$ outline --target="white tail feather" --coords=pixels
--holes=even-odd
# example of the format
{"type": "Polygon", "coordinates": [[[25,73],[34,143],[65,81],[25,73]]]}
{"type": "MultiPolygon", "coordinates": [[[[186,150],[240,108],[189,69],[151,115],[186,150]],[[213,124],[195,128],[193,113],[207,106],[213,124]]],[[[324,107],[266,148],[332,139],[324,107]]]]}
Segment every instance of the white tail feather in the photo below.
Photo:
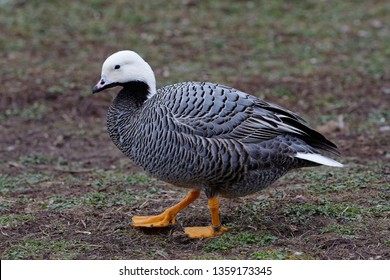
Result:
{"type": "Polygon", "coordinates": [[[295,156],[297,158],[303,159],[309,161],[324,165],[328,166],[337,167],[343,167],[343,164],[340,163],[334,160],[327,157],[323,156],[319,154],[301,153],[298,152],[295,156]]]}

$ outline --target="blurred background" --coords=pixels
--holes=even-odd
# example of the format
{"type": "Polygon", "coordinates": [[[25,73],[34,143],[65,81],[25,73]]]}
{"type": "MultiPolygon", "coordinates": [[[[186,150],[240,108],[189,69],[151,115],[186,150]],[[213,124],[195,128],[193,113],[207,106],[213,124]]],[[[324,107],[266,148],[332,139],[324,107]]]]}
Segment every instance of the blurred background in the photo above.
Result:
{"type": "MultiPolygon", "coordinates": [[[[0,228],[0,253],[2,259],[23,258],[253,258],[316,258],[389,259],[390,240],[389,233],[390,113],[390,2],[385,0],[369,1],[335,1],[327,0],[283,1],[200,1],[192,0],[170,1],[70,1],[0,0],[0,228]],[[179,200],[184,193],[154,180],[120,154],[107,136],[105,124],[106,111],[117,89],[91,96],[91,89],[100,78],[101,65],[108,55],[123,49],[130,49],[139,53],[154,69],[159,87],[181,81],[209,81],[231,86],[278,104],[298,113],[340,147],[346,168],[339,170],[320,168],[316,171],[309,169],[291,174],[277,183],[277,189],[252,197],[226,202],[221,211],[232,213],[221,217],[233,229],[222,239],[188,242],[179,234],[180,229],[144,233],[125,226],[131,215],[155,211],[179,200]],[[153,241],[139,240],[147,233],[153,241]],[[146,245],[151,251],[141,250],[146,245]]],[[[181,217],[181,223],[208,223],[208,213],[204,201],[181,217]]]]}

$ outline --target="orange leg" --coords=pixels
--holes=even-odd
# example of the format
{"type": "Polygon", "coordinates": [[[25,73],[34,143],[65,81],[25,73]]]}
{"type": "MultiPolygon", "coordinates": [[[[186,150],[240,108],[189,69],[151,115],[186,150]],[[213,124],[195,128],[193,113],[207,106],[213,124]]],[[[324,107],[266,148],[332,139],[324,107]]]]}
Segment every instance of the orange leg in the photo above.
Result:
{"type": "Polygon", "coordinates": [[[165,227],[175,223],[175,218],[178,212],[179,212],[190,204],[194,201],[199,197],[200,191],[198,190],[191,190],[184,199],[177,204],[167,209],[159,215],[155,216],[134,216],[132,219],[132,226],[137,227],[165,227]]]}
{"type": "Polygon", "coordinates": [[[215,197],[208,200],[208,204],[211,214],[212,225],[211,226],[199,227],[186,227],[185,229],[185,233],[191,238],[207,238],[219,236],[221,235],[229,229],[226,228],[221,226],[220,222],[219,209],[219,197],[215,197]]]}

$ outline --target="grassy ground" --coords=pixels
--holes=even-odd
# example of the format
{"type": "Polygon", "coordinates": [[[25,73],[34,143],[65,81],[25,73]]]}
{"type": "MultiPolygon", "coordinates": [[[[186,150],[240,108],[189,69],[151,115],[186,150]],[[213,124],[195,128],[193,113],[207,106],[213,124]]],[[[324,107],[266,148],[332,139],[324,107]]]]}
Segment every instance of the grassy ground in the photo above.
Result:
{"type": "Polygon", "coordinates": [[[0,115],[0,259],[390,259],[390,127],[390,70],[390,5],[387,1],[152,1],[54,1],[0,1],[0,78],[1,82],[0,115]],[[108,55],[120,49],[132,49],[143,55],[154,68],[160,86],[179,81],[193,80],[212,81],[233,86],[284,106],[299,113],[340,147],[346,167],[342,169],[320,168],[291,172],[265,191],[246,198],[230,200],[221,199],[221,221],[231,229],[227,234],[219,238],[204,240],[188,240],[181,231],[184,226],[209,224],[209,215],[204,197],[179,214],[176,225],[163,230],[141,230],[127,227],[132,215],[157,213],[180,200],[186,192],[152,179],[118,152],[105,133],[105,114],[115,90],[107,94],[90,96],[90,89],[99,80],[101,64],[108,55]]]}

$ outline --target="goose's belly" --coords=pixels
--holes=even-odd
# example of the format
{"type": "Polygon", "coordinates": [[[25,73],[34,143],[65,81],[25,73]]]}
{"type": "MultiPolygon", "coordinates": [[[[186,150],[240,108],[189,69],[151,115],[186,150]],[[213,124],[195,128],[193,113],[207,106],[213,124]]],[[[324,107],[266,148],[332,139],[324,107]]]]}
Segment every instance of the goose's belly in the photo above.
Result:
{"type": "Polygon", "coordinates": [[[162,137],[150,136],[143,139],[139,138],[135,141],[130,149],[123,149],[123,152],[129,156],[134,162],[142,167],[153,176],[161,180],[180,187],[193,188],[198,188],[206,192],[206,194],[211,196],[219,194],[225,197],[239,197],[248,195],[256,192],[270,185],[289,170],[289,164],[284,163],[281,167],[271,163],[275,160],[267,154],[264,158],[257,159],[255,164],[253,158],[248,154],[248,150],[237,141],[225,140],[206,139],[201,137],[191,136],[191,141],[185,138],[186,136],[172,133],[169,137],[170,141],[162,137]],[[149,141],[154,141],[153,145],[148,145],[149,141]]]}
{"type": "Polygon", "coordinates": [[[284,168],[266,168],[264,169],[259,169],[248,172],[241,180],[233,184],[229,185],[223,185],[219,187],[217,192],[222,196],[228,198],[241,197],[249,195],[257,192],[269,186],[279,178],[289,171],[284,168]]]}
{"type": "Polygon", "coordinates": [[[149,173],[159,179],[173,184],[178,186],[187,187],[227,185],[230,185],[240,180],[246,169],[249,162],[245,149],[238,142],[230,140],[221,140],[209,139],[194,135],[188,135],[177,133],[171,131],[158,133],[154,131],[150,133],[146,133],[141,137],[135,138],[130,145],[119,145],[118,147],[137,164],[144,168],[149,173]]]}

